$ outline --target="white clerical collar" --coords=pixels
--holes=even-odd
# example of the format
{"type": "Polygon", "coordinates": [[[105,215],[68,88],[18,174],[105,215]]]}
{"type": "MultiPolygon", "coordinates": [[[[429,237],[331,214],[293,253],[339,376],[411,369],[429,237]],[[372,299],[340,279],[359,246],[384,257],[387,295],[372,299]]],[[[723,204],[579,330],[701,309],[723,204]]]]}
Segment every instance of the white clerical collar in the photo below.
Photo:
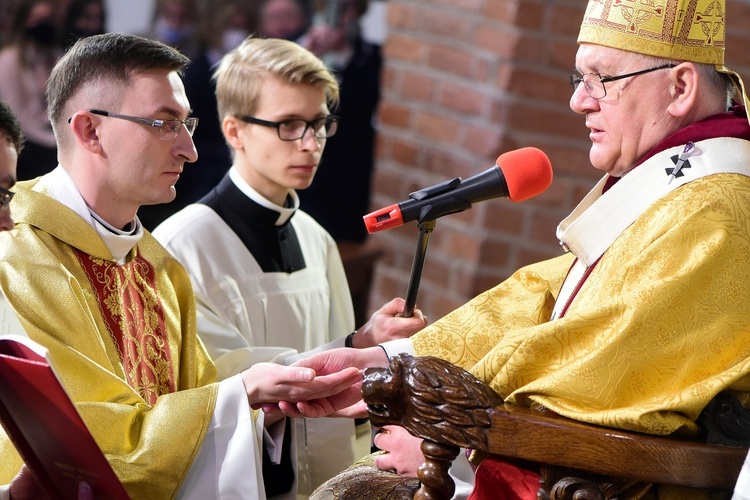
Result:
{"type": "Polygon", "coordinates": [[[119,264],[124,264],[127,256],[132,249],[140,240],[144,233],[142,225],[137,217],[130,224],[131,230],[123,231],[115,228],[103,220],[89,208],[67,171],[58,165],[53,171],[41,177],[40,181],[33,187],[35,191],[44,192],[57,201],[74,211],[96,231],[119,264]]]}
{"type": "Polygon", "coordinates": [[[681,186],[694,180],[710,175],[724,173],[734,173],[750,177],[750,168],[746,160],[750,150],[750,142],[742,139],[728,138],[714,138],[695,143],[696,148],[678,177],[670,181],[669,174],[684,146],[670,148],[650,158],[624,176],[603,195],[601,190],[608,179],[606,175],[558,227],[557,236],[562,245],[569,250],[588,267],[593,264],[640,215],[662,197],[681,186]]]}
{"type": "Polygon", "coordinates": [[[290,190],[288,196],[292,200],[293,207],[283,207],[276,204],[266,198],[250,186],[241,176],[235,166],[232,166],[229,171],[229,175],[234,184],[249,198],[258,204],[264,207],[280,213],[275,223],[276,226],[284,225],[299,207],[300,203],[298,195],[295,190],[290,190]]]}

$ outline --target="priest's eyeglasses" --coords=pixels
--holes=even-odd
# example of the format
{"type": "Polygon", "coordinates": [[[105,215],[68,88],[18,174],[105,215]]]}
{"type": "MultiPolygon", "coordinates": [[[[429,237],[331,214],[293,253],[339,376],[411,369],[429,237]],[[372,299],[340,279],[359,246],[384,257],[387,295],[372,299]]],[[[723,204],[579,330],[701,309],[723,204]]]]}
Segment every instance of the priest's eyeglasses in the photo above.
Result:
{"type": "Polygon", "coordinates": [[[286,141],[295,141],[303,138],[309,129],[312,129],[314,137],[318,139],[324,139],[332,137],[337,132],[339,120],[339,116],[330,115],[309,121],[298,119],[289,119],[278,122],[268,121],[245,115],[238,117],[244,122],[263,126],[276,129],[279,139],[286,141]]]}
{"type": "Polygon", "coordinates": [[[118,114],[100,110],[91,109],[87,112],[98,115],[126,120],[147,125],[152,127],[159,128],[160,132],[160,139],[164,141],[170,141],[176,139],[181,129],[182,125],[184,125],[191,138],[198,124],[198,118],[194,117],[189,117],[184,120],[172,119],[165,120],[144,118],[118,114]]]}
{"type": "Polygon", "coordinates": [[[10,203],[15,194],[16,193],[0,186],[0,210],[7,211],[9,208],[10,203]]]}
{"type": "Polygon", "coordinates": [[[585,73],[573,72],[570,76],[570,83],[575,93],[578,87],[582,82],[589,96],[597,100],[605,97],[607,93],[605,83],[614,81],[663,69],[672,68],[676,66],[676,64],[671,63],[647,69],[625,74],[611,77],[603,77],[598,73],[585,73]]]}

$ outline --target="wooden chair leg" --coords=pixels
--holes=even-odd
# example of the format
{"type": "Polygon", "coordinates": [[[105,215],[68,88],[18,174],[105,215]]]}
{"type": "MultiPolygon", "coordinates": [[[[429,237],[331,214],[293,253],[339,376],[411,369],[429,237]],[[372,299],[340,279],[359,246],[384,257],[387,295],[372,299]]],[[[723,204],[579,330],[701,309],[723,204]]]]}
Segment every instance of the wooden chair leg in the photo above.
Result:
{"type": "Polygon", "coordinates": [[[421,482],[421,486],[414,496],[414,500],[449,500],[455,492],[455,485],[448,472],[452,462],[458,455],[460,448],[452,445],[441,444],[425,439],[420,446],[425,458],[425,463],[418,469],[418,476],[421,482]]]}

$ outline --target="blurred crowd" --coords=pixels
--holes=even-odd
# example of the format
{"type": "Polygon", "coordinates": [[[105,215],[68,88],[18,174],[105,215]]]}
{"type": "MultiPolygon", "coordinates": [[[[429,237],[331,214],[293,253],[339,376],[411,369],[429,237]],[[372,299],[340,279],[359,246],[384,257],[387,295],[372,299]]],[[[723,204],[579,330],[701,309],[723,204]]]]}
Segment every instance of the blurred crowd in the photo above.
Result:
{"type": "MultiPolygon", "coordinates": [[[[219,59],[249,35],[287,39],[298,42],[322,58],[338,77],[342,92],[340,108],[334,111],[343,118],[339,133],[330,140],[313,186],[300,194],[302,208],[313,216],[339,241],[364,241],[366,233],[361,217],[368,211],[376,129],[375,116],[380,94],[381,55],[379,42],[362,36],[362,17],[370,6],[367,0],[154,0],[147,29],[138,34],[161,41],[177,48],[193,60],[185,74],[185,85],[194,113],[200,120],[194,139],[200,160],[185,169],[177,186],[177,198],[170,204],[143,207],[138,213],[145,227],[152,229],[171,214],[200,198],[220,180],[231,165],[231,157],[222,135],[218,118],[211,74],[219,59]]],[[[31,179],[52,170],[57,164],[55,142],[46,113],[44,90],[47,77],[57,58],[80,37],[107,32],[107,0],[3,0],[0,4],[0,100],[6,101],[18,117],[27,137],[27,144],[18,161],[18,180],[31,179]]]]}

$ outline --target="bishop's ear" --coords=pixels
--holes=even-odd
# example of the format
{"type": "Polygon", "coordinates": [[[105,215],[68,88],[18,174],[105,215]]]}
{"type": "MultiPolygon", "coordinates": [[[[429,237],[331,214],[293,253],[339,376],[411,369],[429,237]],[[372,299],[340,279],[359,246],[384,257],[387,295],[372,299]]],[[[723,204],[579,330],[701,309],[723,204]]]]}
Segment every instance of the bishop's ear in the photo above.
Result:
{"type": "Polygon", "coordinates": [[[700,81],[698,68],[695,63],[689,62],[684,62],[676,66],[670,70],[670,91],[672,98],[672,102],[668,108],[669,113],[677,117],[683,117],[690,113],[696,104],[701,85],[706,85],[705,82],[700,81]]]}

